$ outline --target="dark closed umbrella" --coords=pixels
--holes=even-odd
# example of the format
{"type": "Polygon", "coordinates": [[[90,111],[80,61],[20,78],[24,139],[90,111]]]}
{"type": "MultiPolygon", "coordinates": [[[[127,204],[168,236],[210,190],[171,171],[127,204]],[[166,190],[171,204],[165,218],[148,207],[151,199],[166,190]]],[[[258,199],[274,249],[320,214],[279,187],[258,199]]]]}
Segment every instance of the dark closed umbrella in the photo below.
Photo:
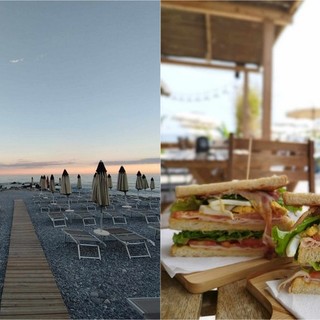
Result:
{"type": "Polygon", "coordinates": [[[150,183],[150,188],[151,190],[155,189],[155,184],[154,179],[152,176],[150,183]]]}
{"type": "Polygon", "coordinates": [[[79,197],[80,195],[80,191],[82,188],[82,183],[80,174],[78,174],[77,179],[77,188],[79,191],[79,197]]]}
{"type": "Polygon", "coordinates": [[[52,174],[50,178],[49,188],[52,193],[52,198],[53,196],[52,203],[55,203],[54,200],[55,184],[54,176],[52,174]]]}
{"type": "Polygon", "coordinates": [[[107,184],[109,189],[111,190],[113,186],[112,179],[111,175],[109,174],[108,173],[107,180],[107,184]]]}

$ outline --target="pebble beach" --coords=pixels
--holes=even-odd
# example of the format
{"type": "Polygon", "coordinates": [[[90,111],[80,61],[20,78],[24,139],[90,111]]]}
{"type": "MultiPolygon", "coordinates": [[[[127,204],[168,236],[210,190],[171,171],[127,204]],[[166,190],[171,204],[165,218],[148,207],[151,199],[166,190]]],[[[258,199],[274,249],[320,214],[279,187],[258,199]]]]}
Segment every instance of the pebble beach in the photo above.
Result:
{"type": "MultiPolygon", "coordinates": [[[[152,198],[153,203],[150,209],[149,199],[133,196],[126,197],[132,208],[123,210],[123,194],[112,194],[111,199],[115,210],[126,215],[127,225],[114,225],[111,217],[104,217],[103,222],[103,227],[125,227],[153,241],[147,244],[152,257],[134,258],[129,258],[124,245],[116,241],[110,241],[104,237],[100,239],[104,241],[105,246],[101,246],[101,260],[91,259],[79,259],[76,245],[71,242],[65,242],[65,236],[60,227],[54,228],[52,223],[47,214],[41,211],[41,207],[52,198],[52,194],[48,192],[40,197],[40,191],[24,189],[25,190],[5,190],[0,192],[0,283],[2,292],[5,277],[7,257],[8,257],[14,200],[21,199],[25,202],[32,222],[50,267],[69,313],[71,319],[143,319],[142,315],[128,304],[127,298],[140,297],[160,297],[160,241],[155,232],[149,225],[159,226],[155,223],[147,224],[146,220],[139,212],[152,212],[156,214],[159,210],[154,204],[159,203],[159,199],[152,198]]],[[[93,233],[100,223],[100,209],[98,208],[96,214],[97,225],[84,227],[81,219],[67,220],[68,227],[88,230],[93,233]]],[[[80,202],[88,198],[90,194],[84,194],[79,197],[74,194],[70,197],[71,209],[78,208],[80,202]]],[[[56,194],[58,206],[60,200],[63,207],[66,203],[66,197],[56,194]]]]}

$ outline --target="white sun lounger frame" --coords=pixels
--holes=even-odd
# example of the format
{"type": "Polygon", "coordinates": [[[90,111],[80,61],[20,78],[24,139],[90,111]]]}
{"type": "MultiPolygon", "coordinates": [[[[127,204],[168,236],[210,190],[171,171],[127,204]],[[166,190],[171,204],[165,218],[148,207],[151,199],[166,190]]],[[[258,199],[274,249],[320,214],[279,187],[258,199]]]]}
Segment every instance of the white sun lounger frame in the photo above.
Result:
{"type": "Polygon", "coordinates": [[[105,243],[95,236],[87,231],[79,229],[64,228],[63,230],[65,234],[65,242],[68,235],[77,245],[79,259],[83,258],[90,259],[97,259],[101,260],[101,254],[99,244],[104,244],[102,245],[106,246],[105,243]],[[81,248],[95,248],[97,251],[97,255],[95,256],[82,255],[81,248]]]}
{"type": "Polygon", "coordinates": [[[154,242],[134,232],[124,228],[104,228],[104,230],[108,231],[112,237],[124,245],[125,245],[127,253],[130,259],[132,258],[147,257],[151,258],[151,255],[147,246],[146,242],[153,244],[151,245],[155,245],[154,242]],[[144,247],[146,252],[145,254],[135,255],[130,252],[130,247],[134,247],[132,246],[142,246],[144,247]]]}

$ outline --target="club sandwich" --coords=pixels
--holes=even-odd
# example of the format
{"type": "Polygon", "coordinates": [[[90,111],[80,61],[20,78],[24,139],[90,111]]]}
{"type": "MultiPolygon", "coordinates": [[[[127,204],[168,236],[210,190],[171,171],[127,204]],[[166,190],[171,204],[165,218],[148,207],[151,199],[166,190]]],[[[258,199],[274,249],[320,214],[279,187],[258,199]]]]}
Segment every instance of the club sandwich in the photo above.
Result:
{"type": "Polygon", "coordinates": [[[268,255],[274,248],[271,236],[272,226],[276,225],[283,230],[289,230],[294,222],[288,215],[288,210],[284,206],[281,195],[288,182],[287,176],[283,175],[256,179],[241,180],[199,185],[176,186],[176,202],[172,205],[169,221],[170,228],[181,231],[173,236],[173,244],[171,248],[171,256],[192,256],[196,257],[217,256],[261,256],[268,255]]]}
{"type": "Polygon", "coordinates": [[[280,288],[285,287],[290,293],[303,294],[320,294],[320,195],[309,193],[290,193],[288,192],[283,195],[284,202],[289,205],[309,206],[308,208],[301,216],[289,231],[284,231],[275,226],[272,230],[272,237],[277,245],[275,249],[278,255],[282,256],[293,257],[299,266],[299,270],[283,282],[281,283],[280,288]]]}

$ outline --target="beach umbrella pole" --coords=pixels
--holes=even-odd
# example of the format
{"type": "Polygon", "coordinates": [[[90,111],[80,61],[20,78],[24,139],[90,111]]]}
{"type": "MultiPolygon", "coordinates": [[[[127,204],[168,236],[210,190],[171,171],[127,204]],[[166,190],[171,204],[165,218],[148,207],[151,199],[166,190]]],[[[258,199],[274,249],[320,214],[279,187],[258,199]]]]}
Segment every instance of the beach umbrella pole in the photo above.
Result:
{"type": "Polygon", "coordinates": [[[70,209],[70,204],[69,195],[67,195],[68,208],[70,211],[71,207],[70,209]]]}
{"type": "Polygon", "coordinates": [[[100,228],[102,231],[103,219],[102,206],[100,206],[100,214],[101,212],[100,219],[100,228]]]}

